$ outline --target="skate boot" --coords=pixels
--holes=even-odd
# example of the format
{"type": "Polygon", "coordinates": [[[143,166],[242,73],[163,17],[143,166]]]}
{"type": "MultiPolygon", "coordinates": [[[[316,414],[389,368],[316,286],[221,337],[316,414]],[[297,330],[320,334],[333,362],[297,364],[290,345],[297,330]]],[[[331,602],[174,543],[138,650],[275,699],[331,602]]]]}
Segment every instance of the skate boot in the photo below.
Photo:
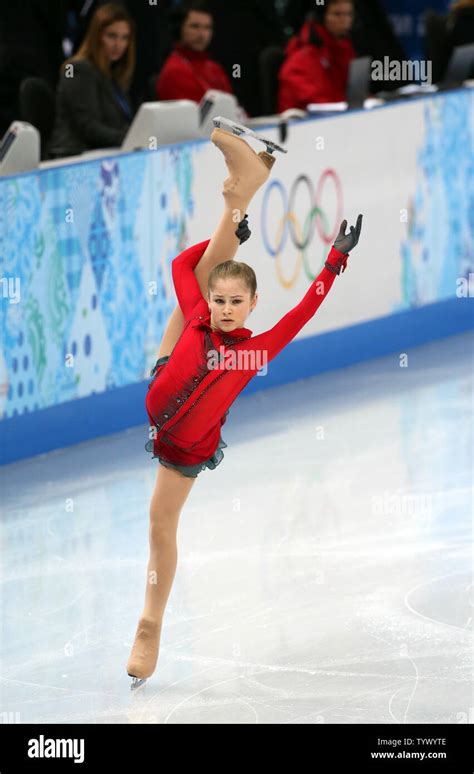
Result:
{"type": "MultiPolygon", "coordinates": [[[[223,194],[229,206],[237,207],[244,202],[249,202],[258,189],[263,185],[268,178],[276,158],[267,151],[255,152],[248,143],[238,137],[236,132],[231,133],[220,128],[218,122],[223,122],[224,119],[215,118],[214,122],[216,126],[211,135],[211,141],[222,151],[230,175],[224,180],[223,189],[223,194]]],[[[251,132],[242,126],[242,133],[251,132]]],[[[232,127],[241,126],[230,122],[232,127]]],[[[253,134],[259,139],[258,135],[253,134]]]]}
{"type": "Polygon", "coordinates": [[[132,649],[127,665],[127,674],[132,677],[131,691],[143,685],[148,677],[151,676],[155,669],[158,657],[161,629],[161,623],[142,617],[139,620],[136,634],[132,649]]]}
{"type": "Polygon", "coordinates": [[[253,130],[243,125],[236,123],[236,122],[218,115],[213,120],[214,125],[224,129],[231,133],[239,136],[244,135],[249,136],[264,143],[266,145],[267,153],[272,154],[276,149],[280,152],[287,153],[287,150],[275,142],[263,137],[253,130]]]}

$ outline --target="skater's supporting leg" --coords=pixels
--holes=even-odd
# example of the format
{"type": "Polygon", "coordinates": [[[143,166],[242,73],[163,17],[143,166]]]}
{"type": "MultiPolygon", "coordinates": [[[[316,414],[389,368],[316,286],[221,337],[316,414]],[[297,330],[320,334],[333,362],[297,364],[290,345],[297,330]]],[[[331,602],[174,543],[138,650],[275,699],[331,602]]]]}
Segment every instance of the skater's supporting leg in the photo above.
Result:
{"type": "Polygon", "coordinates": [[[163,616],[174,578],[177,564],[177,530],[180,513],[196,479],[188,477],[177,471],[159,464],[158,467],[156,483],[150,506],[149,543],[150,549],[145,600],[142,616],[160,623],[163,616]]]}
{"type": "Polygon", "coordinates": [[[144,609],[139,621],[134,641],[127,665],[127,673],[134,678],[131,688],[135,687],[154,672],[158,657],[163,616],[174,578],[177,564],[177,529],[180,512],[196,479],[186,477],[176,470],[158,465],[157,479],[150,507],[150,527],[149,531],[150,555],[147,571],[147,580],[144,609]]]}
{"type": "MultiPolygon", "coordinates": [[[[194,271],[202,292],[206,296],[209,273],[215,265],[233,259],[239,245],[239,240],[235,233],[239,223],[245,216],[252,198],[256,192],[268,178],[275,159],[264,150],[258,154],[243,140],[220,129],[212,131],[211,140],[222,151],[229,173],[223,185],[224,210],[219,223],[212,236],[208,246],[194,271]]],[[[180,307],[176,306],[167,324],[157,357],[162,357],[171,353],[183,329],[184,319],[180,307]]]]}

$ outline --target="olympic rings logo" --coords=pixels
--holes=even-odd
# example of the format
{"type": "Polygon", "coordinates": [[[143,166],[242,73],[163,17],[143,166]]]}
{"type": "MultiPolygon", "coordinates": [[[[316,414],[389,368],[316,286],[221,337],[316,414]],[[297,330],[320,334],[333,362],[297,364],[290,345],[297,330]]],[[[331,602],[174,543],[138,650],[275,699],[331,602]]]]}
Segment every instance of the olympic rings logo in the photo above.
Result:
{"type": "Polygon", "coordinates": [[[314,236],[315,228],[324,245],[323,264],[329,252],[327,248],[336,238],[343,215],[343,196],[341,180],[333,168],[322,171],[315,190],[312,180],[306,175],[301,173],[294,181],[288,198],[282,182],[274,179],[265,190],[261,213],[262,224],[261,231],[265,247],[271,256],[275,258],[275,266],[280,283],[287,288],[293,287],[303,264],[308,279],[313,282],[318,274],[312,272],[307,256],[307,249],[314,236]],[[274,190],[278,191],[282,201],[284,213],[278,224],[274,246],[269,241],[267,227],[267,215],[269,198],[274,190]],[[328,180],[333,180],[336,196],[336,217],[331,227],[321,204],[323,193],[328,180]],[[288,277],[284,277],[281,265],[281,254],[287,242],[288,234],[298,251],[293,273],[288,277]],[[297,192],[302,185],[306,188],[310,205],[303,224],[303,230],[294,210],[294,204],[297,192]]]}

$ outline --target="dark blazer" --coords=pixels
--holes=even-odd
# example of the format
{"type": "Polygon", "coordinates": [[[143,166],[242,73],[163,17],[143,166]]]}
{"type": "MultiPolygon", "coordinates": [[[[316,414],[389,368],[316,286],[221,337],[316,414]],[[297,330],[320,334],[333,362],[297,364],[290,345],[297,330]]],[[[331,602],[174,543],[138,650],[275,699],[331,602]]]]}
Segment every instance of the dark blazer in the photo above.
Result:
{"type": "Polygon", "coordinates": [[[130,118],[126,114],[116,97],[111,80],[106,77],[91,63],[85,60],[73,61],[73,78],[62,72],[58,86],[56,101],[56,118],[50,145],[50,156],[61,157],[79,154],[85,151],[99,148],[120,146],[130,124],[130,118]]]}

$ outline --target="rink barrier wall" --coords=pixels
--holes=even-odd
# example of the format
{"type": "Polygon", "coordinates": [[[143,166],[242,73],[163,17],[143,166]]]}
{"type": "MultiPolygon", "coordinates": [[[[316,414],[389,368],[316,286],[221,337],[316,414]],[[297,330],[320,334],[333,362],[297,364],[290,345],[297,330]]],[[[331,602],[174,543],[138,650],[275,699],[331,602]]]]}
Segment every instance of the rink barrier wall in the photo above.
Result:
{"type": "MultiPolygon", "coordinates": [[[[167,320],[176,302],[171,280],[171,260],[185,247],[208,238],[215,228],[216,208],[208,206],[222,186],[224,163],[209,140],[169,145],[157,151],[109,155],[0,179],[0,279],[21,279],[21,303],[0,294],[0,464],[6,464],[147,422],[144,406],[147,381],[167,320]],[[63,367],[70,352],[74,357],[74,368],[63,367]],[[147,289],[151,278],[158,288],[153,296],[147,289]],[[64,219],[71,210],[74,222],[64,219]]],[[[447,93],[390,103],[374,110],[310,118],[289,124],[286,156],[279,157],[268,183],[258,192],[251,206],[252,239],[240,247],[238,258],[256,266],[261,300],[249,326],[257,333],[268,329],[301,299],[309,285],[309,273],[320,271],[341,213],[353,223],[359,211],[365,213],[362,239],[331,296],[295,339],[270,364],[266,375],[253,378],[243,395],[392,353],[398,356],[411,347],[473,329],[472,298],[457,298],[457,283],[474,279],[472,192],[474,188],[474,124],[474,89],[457,89],[447,93]],[[319,211],[303,261],[295,245],[296,223],[303,234],[311,211],[311,187],[319,211]],[[363,138],[355,151],[347,136],[363,138]],[[323,155],[317,150],[320,137],[326,142],[323,155]],[[281,237],[281,255],[274,251],[281,237]]],[[[279,142],[279,130],[270,124],[261,131],[279,142]]]]}
{"type": "MultiPolygon", "coordinates": [[[[410,349],[433,340],[458,334],[474,328],[474,300],[469,298],[453,299],[320,335],[296,340],[269,363],[266,375],[254,377],[236,401],[259,390],[264,390],[335,369],[344,368],[371,359],[394,354],[394,368],[399,368],[399,357],[410,349]]],[[[92,439],[98,436],[119,432],[148,421],[144,407],[148,381],[119,388],[4,421],[2,425],[1,464],[11,463],[28,456],[33,456],[92,439]]],[[[143,445],[148,439],[147,432],[143,433],[143,445]]]]}

